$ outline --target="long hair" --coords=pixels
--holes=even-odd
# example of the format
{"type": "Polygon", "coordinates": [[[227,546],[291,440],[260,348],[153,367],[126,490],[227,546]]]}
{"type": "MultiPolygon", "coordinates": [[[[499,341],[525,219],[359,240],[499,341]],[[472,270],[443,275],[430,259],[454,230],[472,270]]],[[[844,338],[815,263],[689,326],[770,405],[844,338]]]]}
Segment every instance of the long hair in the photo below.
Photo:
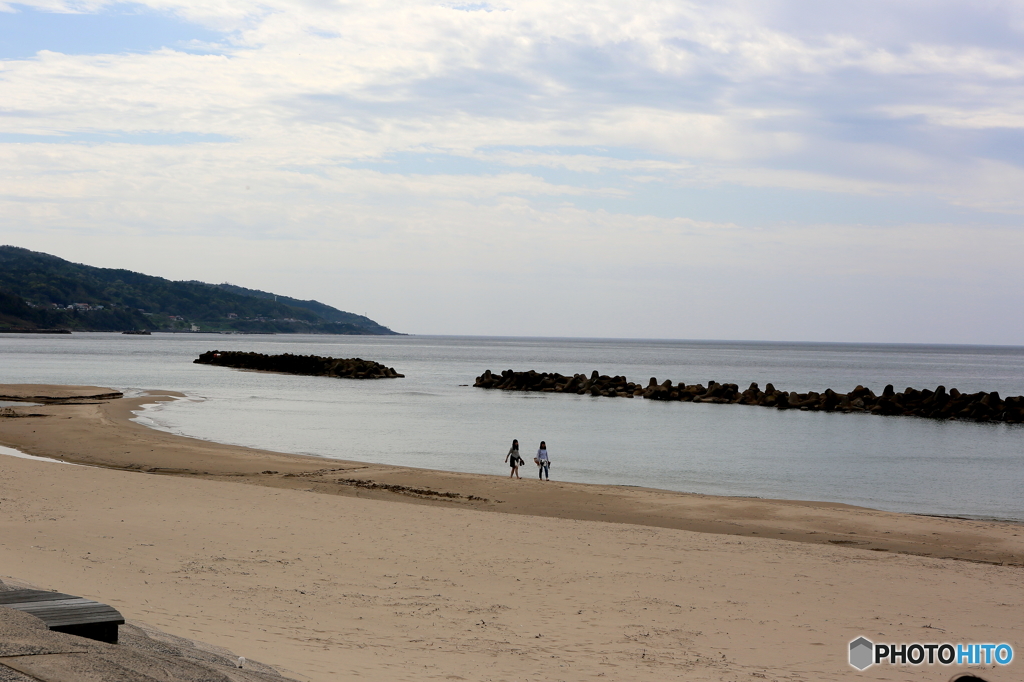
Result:
{"type": "Polygon", "coordinates": [[[546,450],[546,443],[543,441],[541,441],[540,445],[540,449],[546,450]]]}
{"type": "Polygon", "coordinates": [[[512,449],[517,450],[519,449],[518,444],[518,440],[516,439],[514,439],[512,443],[512,449]]]}

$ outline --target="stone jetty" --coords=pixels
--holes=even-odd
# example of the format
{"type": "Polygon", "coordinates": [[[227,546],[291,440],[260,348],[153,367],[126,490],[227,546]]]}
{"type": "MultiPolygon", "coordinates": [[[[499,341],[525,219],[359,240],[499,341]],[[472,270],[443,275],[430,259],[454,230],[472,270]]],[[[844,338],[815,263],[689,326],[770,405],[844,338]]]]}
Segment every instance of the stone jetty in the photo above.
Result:
{"type": "Polygon", "coordinates": [[[197,364],[206,364],[241,369],[258,370],[301,375],[361,379],[400,378],[405,377],[393,369],[376,362],[359,358],[341,359],[311,355],[294,355],[290,354],[272,355],[250,352],[212,350],[202,354],[193,362],[197,364]]]}
{"type": "Polygon", "coordinates": [[[890,383],[879,396],[862,385],[846,393],[838,393],[829,388],[820,393],[812,391],[805,393],[780,391],[769,382],[762,391],[756,382],[741,392],[737,384],[709,381],[707,385],[678,383],[667,380],[660,383],[652,377],[646,386],[628,381],[625,377],[601,375],[595,370],[588,378],[584,373],[566,376],[557,373],[517,372],[508,369],[497,375],[488,370],[477,378],[474,386],[489,389],[530,391],[627,398],[639,397],[656,400],[749,405],[809,411],[842,412],[860,412],[890,416],[916,416],[925,418],[1024,423],[1024,396],[1001,398],[997,392],[960,393],[955,387],[947,391],[943,385],[933,390],[908,388],[898,393],[890,383]]]}

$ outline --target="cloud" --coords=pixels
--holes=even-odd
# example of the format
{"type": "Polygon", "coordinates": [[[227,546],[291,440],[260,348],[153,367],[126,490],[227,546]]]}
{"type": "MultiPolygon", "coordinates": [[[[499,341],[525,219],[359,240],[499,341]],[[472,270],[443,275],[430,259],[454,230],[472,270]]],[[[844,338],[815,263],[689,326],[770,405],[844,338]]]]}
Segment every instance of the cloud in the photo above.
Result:
{"type": "MultiPolygon", "coordinates": [[[[762,263],[837,265],[843,248],[874,260],[867,276],[883,277],[884,249],[869,248],[912,233],[958,255],[984,230],[996,254],[1020,253],[1010,226],[1024,210],[1021,146],[1024,117],[1024,12],[1019,2],[875,2],[846,6],[797,0],[698,2],[447,4],[417,0],[342,4],[305,0],[216,3],[174,0],[135,3],[32,1],[6,5],[0,21],[30,13],[40,34],[24,45],[52,45],[0,61],[0,222],[6,230],[69,230],[113,240],[138,232],[157,240],[176,238],[347,244],[350,267],[407,267],[460,277],[482,277],[474,264],[500,253],[570,271],[592,283],[603,275],[632,292],[618,272],[648,280],[638,262],[656,262],[667,283],[694,286],[693,271],[709,273],[741,261],[759,286],[783,287],[762,263]],[[173,23],[127,42],[124,31],[100,32],[87,49],[46,38],[47,29],[86,17],[112,27],[131,14],[173,23]],[[530,258],[530,249],[544,249],[558,258],[530,258]]],[[[942,260],[936,253],[905,247],[929,264],[942,260]]]]}

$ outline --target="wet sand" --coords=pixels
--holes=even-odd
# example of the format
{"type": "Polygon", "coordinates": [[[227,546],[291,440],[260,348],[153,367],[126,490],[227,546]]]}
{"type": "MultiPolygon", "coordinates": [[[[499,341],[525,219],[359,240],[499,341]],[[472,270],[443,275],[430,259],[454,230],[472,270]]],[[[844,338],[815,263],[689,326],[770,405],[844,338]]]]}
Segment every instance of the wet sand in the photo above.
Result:
{"type": "MultiPolygon", "coordinates": [[[[127,421],[141,404],[174,397],[171,391],[133,399],[90,399],[110,389],[0,386],[0,395],[79,397],[75,403],[15,408],[34,417],[0,418],[0,443],[30,454],[93,466],[80,468],[0,456],[0,572],[110,603],[128,616],[181,636],[207,641],[274,665],[297,679],[327,680],[350,674],[373,679],[589,680],[599,677],[642,680],[841,679],[854,672],[846,663],[847,642],[861,635],[880,642],[1007,642],[1023,652],[1024,536],[1021,525],[887,513],[836,504],[701,496],[637,488],[536,481],[531,477],[511,481],[499,460],[495,476],[461,474],[287,455],[178,437],[127,421]]],[[[863,673],[874,679],[946,679],[960,668],[876,666],[863,673]]],[[[1016,664],[985,673],[990,680],[1021,679],[1016,664]]]]}

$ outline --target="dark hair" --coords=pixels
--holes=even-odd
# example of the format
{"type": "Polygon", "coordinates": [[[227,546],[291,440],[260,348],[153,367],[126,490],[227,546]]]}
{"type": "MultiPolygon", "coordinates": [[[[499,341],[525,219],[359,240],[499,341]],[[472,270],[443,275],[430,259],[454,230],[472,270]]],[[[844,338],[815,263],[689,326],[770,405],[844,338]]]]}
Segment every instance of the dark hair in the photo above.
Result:
{"type": "Polygon", "coordinates": [[[514,439],[512,443],[512,447],[515,449],[519,449],[517,448],[518,444],[518,440],[516,439],[514,439]]]}
{"type": "Polygon", "coordinates": [[[546,445],[545,441],[541,441],[540,446],[541,449],[546,449],[546,445]]]}

